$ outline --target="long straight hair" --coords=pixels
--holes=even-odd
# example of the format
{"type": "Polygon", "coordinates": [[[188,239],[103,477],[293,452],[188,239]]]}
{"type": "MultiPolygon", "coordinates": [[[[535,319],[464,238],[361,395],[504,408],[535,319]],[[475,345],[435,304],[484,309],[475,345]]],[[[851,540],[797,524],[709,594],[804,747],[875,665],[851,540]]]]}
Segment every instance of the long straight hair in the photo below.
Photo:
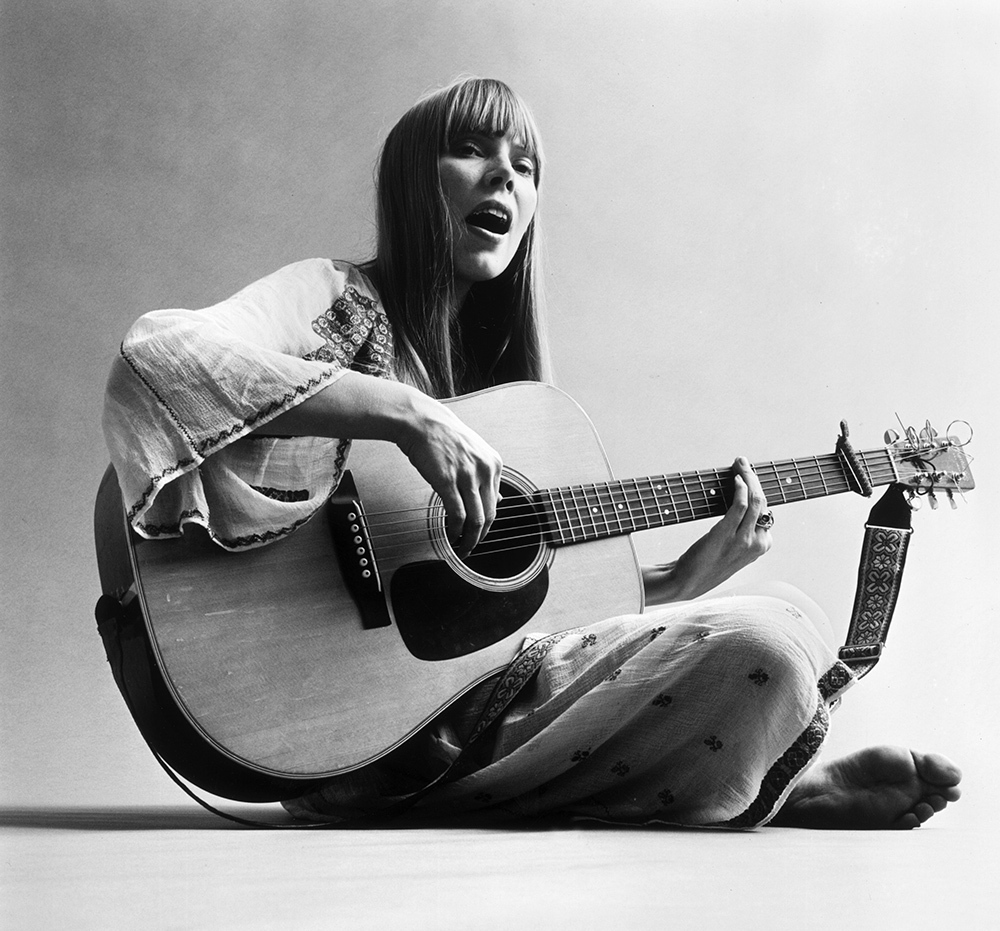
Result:
{"type": "Polygon", "coordinates": [[[550,372],[541,316],[538,229],[533,217],[510,264],[498,278],[474,284],[457,316],[452,246],[455,238],[450,211],[440,182],[439,159],[458,136],[473,133],[497,136],[510,132],[535,160],[535,185],[540,183],[542,154],[539,135],[527,106],[506,84],[492,79],[465,78],[418,101],[391,129],[381,151],[376,178],[378,249],[372,265],[377,287],[394,333],[396,376],[439,399],[514,380],[547,380],[550,372]]]}

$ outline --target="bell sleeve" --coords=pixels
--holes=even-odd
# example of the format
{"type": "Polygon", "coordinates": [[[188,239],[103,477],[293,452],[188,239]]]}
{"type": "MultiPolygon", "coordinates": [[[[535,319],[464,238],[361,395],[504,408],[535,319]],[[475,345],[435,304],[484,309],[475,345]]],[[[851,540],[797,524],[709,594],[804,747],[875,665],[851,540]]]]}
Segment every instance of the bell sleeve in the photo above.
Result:
{"type": "Polygon", "coordinates": [[[267,437],[251,432],[336,381],[352,367],[377,375],[388,375],[391,346],[388,325],[366,279],[354,267],[316,258],[284,267],[216,305],[199,310],[169,309],[144,314],[129,330],[112,365],[106,391],[103,427],[130,524],[144,537],[178,536],[187,522],[199,523],[224,548],[237,549],[260,545],[291,531],[315,512],[338,482],[350,441],[311,437],[267,437]]]}

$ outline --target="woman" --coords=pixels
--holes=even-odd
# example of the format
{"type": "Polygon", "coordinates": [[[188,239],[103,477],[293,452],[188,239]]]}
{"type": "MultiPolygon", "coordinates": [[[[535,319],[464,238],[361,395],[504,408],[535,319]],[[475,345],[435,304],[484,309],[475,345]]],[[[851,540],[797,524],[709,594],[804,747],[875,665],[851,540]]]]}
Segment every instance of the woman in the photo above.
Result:
{"type": "MultiPolygon", "coordinates": [[[[497,513],[502,462],[499,454],[437,399],[519,379],[546,380],[548,368],[538,300],[536,211],[543,159],[538,134],[525,104],[501,82],[469,78],[426,98],[405,114],[386,139],[378,175],[378,243],[376,257],[363,267],[320,259],[296,262],[203,311],[165,310],[141,317],[127,336],[110,376],[104,427],[132,526],[145,537],[177,536],[186,523],[199,524],[221,546],[235,550],[267,544],[301,526],[337,486],[354,437],[395,442],[445,504],[449,537],[459,555],[467,556],[486,535],[497,513]]],[[[495,683],[480,686],[391,754],[285,806],[298,817],[338,821],[411,804],[440,814],[487,808],[521,815],[566,812],[620,821],[751,827],[782,818],[785,823],[913,827],[958,797],[958,770],[942,757],[882,747],[810,770],[825,736],[831,708],[853,680],[822,633],[827,624],[816,606],[796,592],[694,601],[764,553],[771,545],[771,522],[760,484],[745,458],[734,462],[735,500],[725,516],[674,563],[643,570],[647,606],[663,606],[640,615],[614,618],[548,638],[532,676],[489,730],[463,753],[495,683]]]]}

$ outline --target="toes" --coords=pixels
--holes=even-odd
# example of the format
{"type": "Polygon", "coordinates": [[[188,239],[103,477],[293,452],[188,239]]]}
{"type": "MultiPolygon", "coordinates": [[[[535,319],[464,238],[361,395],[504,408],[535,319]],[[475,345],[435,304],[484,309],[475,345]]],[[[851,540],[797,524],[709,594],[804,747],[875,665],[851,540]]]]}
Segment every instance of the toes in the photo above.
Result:
{"type": "Polygon", "coordinates": [[[921,801],[915,805],[911,812],[921,824],[925,822],[931,818],[935,812],[935,809],[925,801],[921,801]]]}
{"type": "Polygon", "coordinates": [[[916,813],[912,811],[906,813],[899,818],[892,826],[897,829],[904,830],[910,830],[919,827],[921,822],[916,813]]]}
{"type": "Polygon", "coordinates": [[[943,755],[932,753],[927,754],[911,751],[912,758],[918,775],[924,782],[937,787],[956,787],[963,777],[960,770],[953,762],[943,755]]]}
{"type": "Polygon", "coordinates": [[[923,799],[923,802],[930,806],[935,813],[942,811],[947,805],[947,800],[940,795],[929,795],[923,799]]]}

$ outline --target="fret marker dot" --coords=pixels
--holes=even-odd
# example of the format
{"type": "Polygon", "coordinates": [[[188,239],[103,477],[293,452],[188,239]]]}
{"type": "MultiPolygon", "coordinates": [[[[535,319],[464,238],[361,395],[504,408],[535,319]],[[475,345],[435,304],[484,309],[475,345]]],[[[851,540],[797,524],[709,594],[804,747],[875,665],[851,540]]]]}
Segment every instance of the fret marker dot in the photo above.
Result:
{"type": "Polygon", "coordinates": [[[616,507],[620,510],[624,508],[624,505],[620,503],[616,507]]]}
{"type": "Polygon", "coordinates": [[[710,489],[709,493],[712,497],[713,496],[716,494],[716,490],[714,489],[710,489]]]}
{"type": "Polygon", "coordinates": [[[593,507],[592,510],[593,513],[599,513],[599,509],[597,507],[593,507]]]}
{"type": "Polygon", "coordinates": [[[793,479],[789,477],[785,480],[787,485],[791,485],[793,483],[793,479]]]}

